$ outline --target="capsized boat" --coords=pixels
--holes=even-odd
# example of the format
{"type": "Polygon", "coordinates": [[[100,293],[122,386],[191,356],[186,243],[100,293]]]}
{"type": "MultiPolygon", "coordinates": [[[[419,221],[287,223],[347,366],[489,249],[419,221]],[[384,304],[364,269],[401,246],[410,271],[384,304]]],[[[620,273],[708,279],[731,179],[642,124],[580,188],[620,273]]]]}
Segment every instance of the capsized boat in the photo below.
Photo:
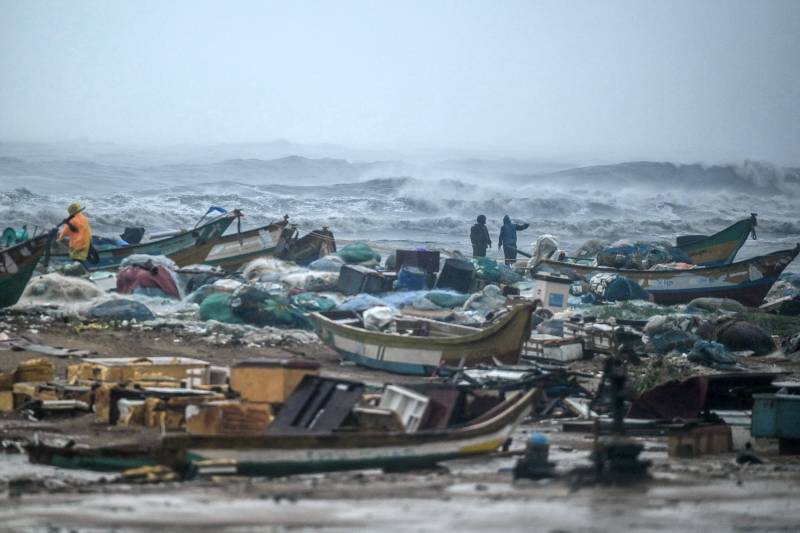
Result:
{"type": "Polygon", "coordinates": [[[236,270],[248,262],[259,257],[272,256],[304,265],[336,251],[336,245],[333,233],[326,228],[315,230],[301,237],[295,225],[289,223],[288,215],[283,220],[257,228],[238,233],[234,233],[220,237],[210,251],[204,262],[209,265],[221,267],[226,270],[236,270]]]}
{"type": "Polygon", "coordinates": [[[340,312],[314,313],[310,315],[315,324],[315,328],[320,339],[334,349],[345,359],[366,367],[402,374],[427,375],[440,366],[470,366],[497,361],[507,364],[517,363],[523,346],[531,333],[531,314],[535,308],[535,303],[526,303],[510,307],[483,329],[441,322],[422,318],[402,317],[396,320],[396,333],[390,333],[366,330],[360,316],[356,313],[340,312]]]}
{"type": "Polygon", "coordinates": [[[273,476],[370,468],[398,470],[433,466],[441,461],[470,457],[495,451],[511,436],[515,428],[528,414],[539,389],[511,392],[505,400],[488,411],[462,425],[414,432],[394,431],[347,431],[319,434],[207,435],[166,434],[157,446],[59,447],[42,443],[34,443],[25,448],[32,462],[64,467],[100,470],[119,470],[160,464],[171,467],[189,477],[197,473],[220,473],[273,476]]]}
{"type": "MultiPolygon", "coordinates": [[[[123,259],[134,254],[157,255],[164,255],[170,258],[180,267],[203,262],[212,248],[234,220],[240,216],[238,210],[211,220],[190,230],[186,230],[165,238],[135,245],[103,249],[97,251],[97,258],[96,262],[86,261],[85,266],[90,270],[106,270],[118,268],[123,259]]],[[[56,263],[65,263],[71,261],[68,254],[53,254],[50,259],[56,263]]]]}
{"type": "Polygon", "coordinates": [[[0,249],[0,308],[14,305],[22,294],[40,259],[47,249],[49,238],[49,234],[45,233],[4,249],[0,249]]]}
{"type": "Polygon", "coordinates": [[[554,273],[566,276],[573,280],[588,280],[594,275],[600,273],[614,273],[622,275],[635,282],[651,294],[655,303],[667,305],[685,303],[699,297],[716,297],[733,299],[747,306],[756,307],[760,305],[772,286],[786,267],[793,261],[800,251],[800,243],[793,248],[779,251],[725,265],[687,269],[661,270],[644,270],[616,269],[609,267],[581,265],[553,260],[542,260],[531,269],[531,273],[540,272],[554,273]]]}
{"type": "Polygon", "coordinates": [[[731,263],[749,236],[756,240],[757,214],[751,213],[750,218],[741,220],[722,230],[710,236],[699,235],[679,236],[676,241],[676,246],[690,257],[693,263],[702,266],[717,266],[731,263]]]}

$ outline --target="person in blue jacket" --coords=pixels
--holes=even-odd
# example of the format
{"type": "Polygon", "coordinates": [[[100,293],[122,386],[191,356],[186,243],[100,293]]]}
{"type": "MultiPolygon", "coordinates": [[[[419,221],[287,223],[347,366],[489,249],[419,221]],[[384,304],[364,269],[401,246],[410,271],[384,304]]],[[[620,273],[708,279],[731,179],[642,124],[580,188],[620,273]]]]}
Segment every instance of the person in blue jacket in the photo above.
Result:
{"type": "Polygon", "coordinates": [[[521,224],[516,224],[511,221],[509,215],[505,215],[503,219],[503,224],[501,228],[498,243],[498,249],[502,248],[504,253],[505,261],[506,265],[511,265],[516,261],[517,253],[517,231],[525,230],[529,227],[529,223],[521,224]]]}

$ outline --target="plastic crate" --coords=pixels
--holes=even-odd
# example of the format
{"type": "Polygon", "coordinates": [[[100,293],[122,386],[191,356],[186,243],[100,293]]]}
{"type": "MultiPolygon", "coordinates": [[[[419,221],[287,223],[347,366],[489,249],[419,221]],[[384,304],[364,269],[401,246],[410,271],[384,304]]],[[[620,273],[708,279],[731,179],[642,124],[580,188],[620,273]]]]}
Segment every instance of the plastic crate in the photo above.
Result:
{"type": "Polygon", "coordinates": [[[387,385],[381,398],[379,405],[380,408],[389,409],[397,413],[407,432],[415,432],[423,422],[428,410],[430,399],[426,396],[420,394],[406,388],[394,385],[387,385]]]}

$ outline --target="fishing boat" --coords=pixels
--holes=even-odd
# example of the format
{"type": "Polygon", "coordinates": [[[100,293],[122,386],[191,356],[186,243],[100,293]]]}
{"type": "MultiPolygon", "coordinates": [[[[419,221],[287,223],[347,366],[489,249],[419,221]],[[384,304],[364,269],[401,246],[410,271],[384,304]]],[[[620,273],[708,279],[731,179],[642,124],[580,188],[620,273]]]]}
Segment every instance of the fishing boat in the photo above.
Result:
{"type": "MultiPolygon", "coordinates": [[[[95,262],[88,261],[84,263],[89,270],[106,270],[118,268],[121,262],[127,257],[135,254],[156,255],[165,255],[174,261],[179,267],[202,263],[218,240],[231,224],[235,220],[241,215],[237,210],[228,214],[222,215],[192,229],[183,231],[165,238],[135,245],[103,249],[97,251],[97,258],[95,262]]],[[[56,253],[51,256],[52,261],[58,263],[65,263],[71,261],[68,254],[56,253]]]]}
{"type": "Polygon", "coordinates": [[[730,226],[710,236],[699,235],[679,236],[676,241],[676,246],[690,258],[694,264],[702,266],[717,266],[731,263],[749,236],[756,240],[757,215],[752,212],[750,218],[737,221],[730,226]]]}
{"type": "Polygon", "coordinates": [[[49,235],[45,233],[8,248],[0,249],[0,308],[10,306],[16,303],[23,292],[40,259],[47,249],[49,235]]]}
{"type": "Polygon", "coordinates": [[[226,270],[236,270],[248,262],[259,257],[272,256],[305,265],[321,257],[336,252],[336,246],[333,234],[326,228],[315,230],[301,237],[295,225],[289,223],[289,217],[285,216],[283,220],[257,228],[238,233],[234,233],[221,237],[212,248],[204,262],[209,265],[218,266],[226,270]]]}
{"type": "Polygon", "coordinates": [[[496,360],[506,364],[514,364],[518,361],[522,347],[529,337],[531,330],[531,315],[535,304],[521,304],[508,309],[483,329],[441,322],[424,318],[402,317],[396,320],[396,332],[390,333],[366,330],[361,317],[356,313],[340,312],[314,313],[310,315],[321,340],[334,349],[345,359],[366,367],[402,374],[429,375],[439,366],[472,366],[482,363],[491,363],[496,360]]]}
{"type": "Polygon", "coordinates": [[[438,462],[490,453],[500,448],[512,434],[517,425],[527,416],[539,389],[511,392],[505,400],[485,413],[462,425],[414,432],[396,431],[345,431],[321,434],[288,434],[210,435],[168,434],[162,437],[158,446],[59,447],[36,442],[25,448],[31,462],[63,467],[110,471],[144,466],[167,465],[189,477],[197,473],[272,476],[372,468],[399,470],[434,466],[438,462]]]}
{"type": "Polygon", "coordinates": [[[686,303],[696,298],[705,297],[729,298],[751,307],[759,306],[784,269],[793,261],[800,251],[800,243],[793,248],[776,252],[720,266],[665,270],[632,270],[598,266],[581,265],[551,260],[540,261],[531,269],[531,273],[542,272],[564,275],[573,280],[588,280],[594,275],[600,273],[613,273],[622,275],[637,283],[651,295],[655,303],[668,305],[686,303]]]}

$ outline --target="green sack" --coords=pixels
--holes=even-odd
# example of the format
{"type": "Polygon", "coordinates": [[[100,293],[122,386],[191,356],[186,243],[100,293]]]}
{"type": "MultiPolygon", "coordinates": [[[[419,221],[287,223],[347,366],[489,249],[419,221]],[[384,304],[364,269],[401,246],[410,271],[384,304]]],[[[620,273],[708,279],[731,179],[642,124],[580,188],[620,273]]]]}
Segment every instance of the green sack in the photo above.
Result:
{"type": "Polygon", "coordinates": [[[379,263],[381,259],[381,256],[367,245],[363,243],[353,243],[345,246],[337,252],[337,255],[349,264],[362,263],[373,260],[379,263]]]}
{"type": "Polygon", "coordinates": [[[293,306],[287,298],[272,294],[260,287],[250,286],[237,291],[231,301],[230,307],[233,314],[245,322],[260,327],[269,326],[287,328],[313,329],[313,325],[309,318],[305,316],[301,310],[293,306]]]}
{"type": "Polygon", "coordinates": [[[223,292],[212,293],[205,297],[200,306],[199,313],[200,320],[206,321],[209,320],[214,320],[225,323],[234,324],[241,324],[245,322],[232,313],[230,308],[231,294],[223,292]]]}
{"type": "Polygon", "coordinates": [[[493,283],[499,283],[501,280],[501,268],[495,260],[484,257],[472,258],[472,262],[475,266],[476,278],[493,283]]]}

